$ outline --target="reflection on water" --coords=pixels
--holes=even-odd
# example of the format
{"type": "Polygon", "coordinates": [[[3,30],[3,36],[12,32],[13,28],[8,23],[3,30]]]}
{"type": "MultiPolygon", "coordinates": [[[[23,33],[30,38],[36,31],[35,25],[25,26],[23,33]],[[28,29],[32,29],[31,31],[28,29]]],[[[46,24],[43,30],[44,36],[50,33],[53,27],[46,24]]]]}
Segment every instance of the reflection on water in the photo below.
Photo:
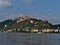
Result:
{"type": "Polygon", "coordinates": [[[0,45],[60,45],[60,34],[42,34],[30,33],[12,33],[0,32],[0,45]]]}

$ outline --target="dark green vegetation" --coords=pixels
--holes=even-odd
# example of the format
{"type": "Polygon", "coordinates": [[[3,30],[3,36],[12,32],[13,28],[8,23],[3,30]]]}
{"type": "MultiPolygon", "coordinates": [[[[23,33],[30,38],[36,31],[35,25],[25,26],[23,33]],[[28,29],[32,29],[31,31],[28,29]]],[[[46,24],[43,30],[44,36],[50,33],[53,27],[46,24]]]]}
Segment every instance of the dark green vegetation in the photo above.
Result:
{"type": "Polygon", "coordinates": [[[59,26],[60,28],[60,24],[56,25],[53,25],[47,21],[39,20],[41,19],[30,18],[26,16],[22,17],[20,17],[13,20],[12,19],[6,20],[2,22],[0,22],[0,31],[6,31],[11,30],[13,32],[31,32],[31,30],[36,29],[38,29],[40,31],[43,29],[58,29],[59,26]]]}

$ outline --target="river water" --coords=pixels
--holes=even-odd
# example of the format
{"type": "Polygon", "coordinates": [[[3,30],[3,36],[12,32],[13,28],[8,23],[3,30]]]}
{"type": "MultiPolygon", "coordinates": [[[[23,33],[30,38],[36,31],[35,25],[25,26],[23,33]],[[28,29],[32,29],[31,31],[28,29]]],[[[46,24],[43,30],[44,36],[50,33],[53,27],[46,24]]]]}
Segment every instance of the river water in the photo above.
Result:
{"type": "Polygon", "coordinates": [[[0,45],[60,45],[60,34],[42,34],[30,33],[10,33],[4,32],[0,32],[0,45]]]}

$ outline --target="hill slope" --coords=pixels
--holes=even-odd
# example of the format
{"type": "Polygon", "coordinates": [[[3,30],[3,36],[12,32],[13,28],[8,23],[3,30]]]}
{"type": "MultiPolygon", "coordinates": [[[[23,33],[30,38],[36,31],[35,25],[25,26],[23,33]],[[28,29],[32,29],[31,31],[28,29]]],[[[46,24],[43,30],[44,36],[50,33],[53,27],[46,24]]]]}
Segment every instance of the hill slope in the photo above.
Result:
{"type": "Polygon", "coordinates": [[[47,21],[45,21],[33,18],[30,18],[26,16],[22,16],[24,17],[20,17],[13,20],[6,20],[2,22],[0,22],[0,30],[2,31],[6,31],[10,30],[15,31],[31,31],[32,29],[36,29],[40,30],[43,29],[47,29],[51,28],[51,24],[47,21]]]}

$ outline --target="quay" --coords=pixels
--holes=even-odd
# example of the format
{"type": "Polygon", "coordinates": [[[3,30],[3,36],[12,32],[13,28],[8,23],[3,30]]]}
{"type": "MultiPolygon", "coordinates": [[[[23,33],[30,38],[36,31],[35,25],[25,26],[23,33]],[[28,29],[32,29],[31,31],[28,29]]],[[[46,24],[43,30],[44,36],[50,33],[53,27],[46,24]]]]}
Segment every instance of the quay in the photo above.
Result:
{"type": "Polygon", "coordinates": [[[45,29],[41,31],[44,33],[60,33],[60,30],[56,29],[45,29]]]}

